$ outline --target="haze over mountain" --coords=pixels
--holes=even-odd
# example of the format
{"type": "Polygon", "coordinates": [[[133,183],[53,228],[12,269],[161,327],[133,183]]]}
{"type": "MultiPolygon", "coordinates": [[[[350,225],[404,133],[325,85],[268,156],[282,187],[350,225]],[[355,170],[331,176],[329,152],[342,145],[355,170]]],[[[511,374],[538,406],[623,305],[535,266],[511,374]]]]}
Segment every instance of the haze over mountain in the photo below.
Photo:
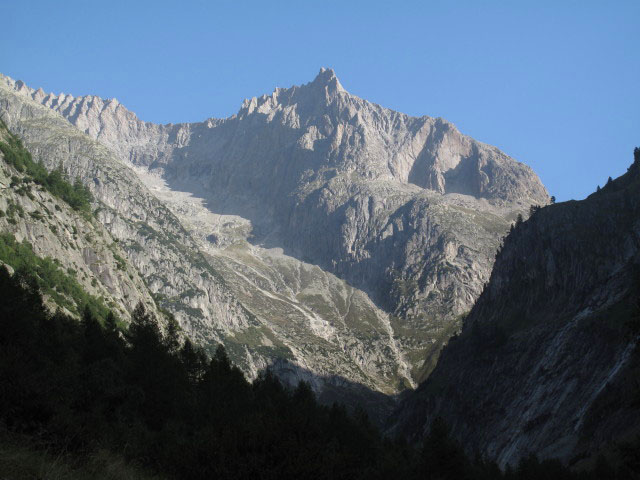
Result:
{"type": "Polygon", "coordinates": [[[532,170],[490,146],[466,137],[444,119],[405,116],[346,93],[332,70],[323,68],[312,82],[246,100],[235,116],[190,124],[158,125],[141,121],[116,100],[48,94],[3,76],[0,88],[0,116],[45,166],[62,168],[73,179],[76,175],[94,192],[99,219],[126,254],[128,265],[141,275],[158,305],[174,313],[186,332],[203,345],[224,342],[234,360],[251,376],[276,359],[282,375],[311,380],[318,391],[345,383],[336,376],[390,394],[418,382],[431,370],[440,348],[459,326],[459,317],[470,309],[489,277],[497,247],[518,214],[526,215],[531,204],[548,204],[548,194],[532,170]]]}

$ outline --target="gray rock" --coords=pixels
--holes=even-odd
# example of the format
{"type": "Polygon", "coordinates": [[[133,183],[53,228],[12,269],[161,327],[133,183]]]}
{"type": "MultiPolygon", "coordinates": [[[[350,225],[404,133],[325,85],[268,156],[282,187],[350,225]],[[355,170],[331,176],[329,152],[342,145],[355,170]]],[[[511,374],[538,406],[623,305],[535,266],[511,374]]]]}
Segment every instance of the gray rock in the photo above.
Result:
{"type": "MultiPolygon", "coordinates": [[[[116,183],[126,180],[128,193],[114,191],[110,177],[96,173],[95,190],[110,209],[101,218],[122,239],[135,238],[143,251],[129,249],[129,255],[153,291],[176,299],[170,310],[186,303],[178,298],[194,286],[196,291],[216,290],[216,294],[189,297],[188,307],[202,311],[203,323],[180,317],[188,332],[197,337],[208,328],[207,338],[236,339],[235,360],[252,357],[269,343],[273,355],[291,355],[299,365],[319,374],[337,374],[391,394],[426,376],[445,341],[459,326],[459,318],[470,309],[488,278],[498,244],[519,212],[525,214],[531,204],[547,204],[548,194],[533,171],[494,148],[463,135],[448,121],[426,117],[415,118],[378,106],[345,92],[332,70],[322,69],[314,81],[247,100],[235,116],[190,124],[158,125],[142,121],[115,100],[46,94],[3,76],[0,102],[20,104],[20,109],[3,106],[4,114],[36,150],[38,137],[27,123],[28,111],[42,105],[57,113],[117,155],[109,157],[109,167],[122,173],[116,183]],[[203,254],[219,276],[217,286],[203,285],[187,259],[166,253],[167,246],[150,243],[131,227],[131,218],[153,227],[157,235],[165,235],[156,213],[166,207],[183,227],[178,241],[203,254]],[[157,278],[150,257],[157,262],[172,257],[166,266],[177,278],[157,278]],[[252,326],[269,334],[235,335],[235,329],[248,330],[252,326]],[[224,311],[224,328],[217,329],[215,317],[224,311]]],[[[240,361],[251,372],[267,360],[240,361]]]]}

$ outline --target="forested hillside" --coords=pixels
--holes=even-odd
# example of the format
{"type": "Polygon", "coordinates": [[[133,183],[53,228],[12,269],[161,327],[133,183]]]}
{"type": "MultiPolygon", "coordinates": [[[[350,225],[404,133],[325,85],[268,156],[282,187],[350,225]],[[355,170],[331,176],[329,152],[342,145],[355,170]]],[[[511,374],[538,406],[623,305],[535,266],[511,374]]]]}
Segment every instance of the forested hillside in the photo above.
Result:
{"type": "MultiPolygon", "coordinates": [[[[36,274],[19,269],[13,275],[0,267],[0,451],[15,451],[15,443],[52,454],[74,466],[70,470],[84,476],[96,465],[95,458],[123,459],[134,469],[176,479],[245,478],[277,479],[298,478],[329,479],[416,478],[448,479],[599,478],[593,475],[571,474],[556,462],[541,463],[532,458],[523,461],[517,471],[500,472],[494,463],[468,460],[456,443],[449,439],[445,423],[436,422],[421,449],[382,437],[360,410],[350,413],[338,404],[329,407],[319,405],[308,385],[302,383],[295,389],[287,389],[267,370],[249,384],[239,369],[231,364],[222,346],[211,359],[188,341],[180,342],[176,323],[172,321],[162,335],[155,318],[140,305],[134,311],[129,328],[121,331],[112,313],[100,322],[87,307],[80,322],[59,311],[53,314],[43,305],[36,274]]],[[[15,457],[0,459],[0,471],[14,472],[15,478],[31,478],[18,472],[30,470],[15,457]]]]}

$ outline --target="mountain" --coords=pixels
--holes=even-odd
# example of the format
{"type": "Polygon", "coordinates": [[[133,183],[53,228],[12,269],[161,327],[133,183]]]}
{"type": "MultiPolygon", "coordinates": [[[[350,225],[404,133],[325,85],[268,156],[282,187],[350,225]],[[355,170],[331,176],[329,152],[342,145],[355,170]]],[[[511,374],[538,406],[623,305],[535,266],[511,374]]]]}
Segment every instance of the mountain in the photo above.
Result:
{"type": "MultiPolygon", "coordinates": [[[[93,192],[95,216],[123,251],[121,256],[128,268],[139,273],[158,306],[174,314],[186,334],[212,351],[219,342],[224,344],[233,360],[251,378],[271,363],[282,378],[295,385],[300,378],[310,381],[323,400],[330,402],[337,395],[346,402],[355,394],[358,402],[366,402],[369,397],[375,400],[374,410],[390,401],[376,392],[392,393],[410,381],[401,369],[406,368],[393,341],[386,317],[365,295],[317,267],[267,252],[267,261],[263,262],[249,250],[243,249],[246,259],[242,264],[208,255],[198,238],[187,230],[166,204],[141,183],[137,173],[123,163],[107,148],[80,132],[59,115],[10,89],[0,88],[0,106],[2,117],[23,139],[36,158],[49,169],[61,168],[69,178],[79,178],[93,192]],[[324,294],[308,302],[326,312],[322,318],[296,299],[297,295],[303,298],[309,292],[324,294]],[[233,274],[229,285],[216,269],[217,263],[233,274]],[[322,332],[328,315],[335,320],[328,335],[322,332]],[[252,312],[237,298],[251,300],[252,312]],[[271,293],[271,281],[278,282],[271,293]]],[[[209,221],[216,216],[189,200],[179,204],[179,213],[188,208],[209,221]]],[[[182,219],[190,228],[199,219],[194,215],[183,215],[182,219]]],[[[79,237],[78,249],[86,249],[87,237],[79,237]]],[[[42,250],[37,237],[32,240],[36,251],[42,250]]],[[[23,228],[28,230],[31,219],[27,217],[23,228]]],[[[6,231],[14,233],[17,229],[7,224],[6,231]]],[[[161,194],[153,184],[154,193],[161,194]]]]}
{"type": "Polygon", "coordinates": [[[346,93],[332,70],[322,69],[314,81],[245,101],[236,116],[191,124],[159,125],[141,121],[116,100],[47,94],[4,76],[0,82],[0,116],[50,170],[61,164],[71,178],[78,176],[91,190],[99,206],[98,218],[123,249],[160,306],[174,313],[185,331],[201,344],[225,343],[233,359],[251,376],[274,361],[282,374],[293,382],[302,377],[312,382],[316,390],[357,384],[391,395],[427,376],[443,344],[457,328],[488,280],[497,247],[518,214],[526,215],[531,204],[548,204],[548,194],[533,171],[494,148],[463,135],[444,119],[408,117],[346,93]]]}
{"type": "Polygon", "coordinates": [[[631,440],[640,433],[640,357],[638,347],[640,334],[640,150],[636,148],[634,162],[625,174],[583,200],[551,205],[538,210],[526,221],[517,225],[507,238],[497,257],[489,283],[466,319],[461,334],[445,348],[432,375],[399,407],[391,430],[414,439],[421,438],[436,417],[442,417],[451,427],[452,433],[468,450],[497,460],[501,466],[512,465],[533,452],[542,458],[556,458],[573,465],[614,450],[613,446],[631,440]]]}

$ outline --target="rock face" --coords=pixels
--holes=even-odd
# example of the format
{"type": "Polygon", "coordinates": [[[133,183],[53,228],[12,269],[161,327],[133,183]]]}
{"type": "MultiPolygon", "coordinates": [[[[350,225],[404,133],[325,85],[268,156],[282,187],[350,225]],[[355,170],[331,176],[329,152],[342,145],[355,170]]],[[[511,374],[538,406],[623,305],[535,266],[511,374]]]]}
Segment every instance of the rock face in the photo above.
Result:
{"type": "MultiPolygon", "coordinates": [[[[246,220],[237,217],[216,215],[205,209],[197,198],[167,189],[162,179],[124,163],[108,149],[74,127],[58,114],[36,103],[27,95],[3,84],[0,88],[0,115],[13,131],[21,136],[34,156],[49,168],[61,167],[71,179],[78,177],[90,188],[96,200],[97,218],[118,243],[129,266],[139,273],[158,305],[174,313],[185,332],[201,345],[213,347],[223,342],[232,358],[250,377],[277,359],[289,360],[286,377],[292,381],[298,377],[311,379],[317,391],[322,394],[326,386],[338,390],[350,382],[371,390],[393,393],[411,383],[406,364],[394,340],[387,315],[373,304],[367,296],[336,277],[316,267],[285,256],[275,250],[255,251],[244,239],[250,230],[246,220]],[[141,182],[140,177],[148,182],[151,190],[141,182]]],[[[41,248],[36,238],[36,249],[41,248]]]]}
{"type": "Polygon", "coordinates": [[[636,150],[636,159],[629,172],[584,200],[551,205],[540,210],[510,234],[497,258],[489,283],[466,320],[462,334],[447,345],[431,377],[399,407],[392,430],[415,440],[422,437],[435,417],[442,416],[450,423],[453,433],[470,452],[478,452],[498,460],[501,465],[512,464],[532,452],[542,457],[556,457],[568,463],[594,457],[606,446],[635,434],[640,430],[640,391],[637,380],[640,373],[639,337],[640,289],[640,151],[636,150]]]}
{"type": "Polygon", "coordinates": [[[122,195],[99,175],[82,177],[105,185],[97,196],[110,207],[101,219],[110,226],[114,209],[124,226],[141,201],[146,219],[136,219],[137,228],[122,229],[120,239],[136,238],[129,251],[152,291],[174,299],[162,305],[178,313],[185,303],[179,297],[195,290],[190,307],[200,311],[204,318],[193,322],[186,313],[181,320],[190,333],[235,342],[235,358],[253,358],[243,363],[250,371],[266,361],[259,358],[284,356],[305,369],[326,376],[338,375],[380,391],[394,393],[428,374],[443,343],[459,326],[459,317],[469,310],[488,279],[496,248],[518,213],[526,214],[531,204],[546,204],[549,196],[532,170],[491,147],[465,136],[443,119],[409,117],[357,98],[344,90],[332,70],[322,69],[313,82],[246,100],[236,116],[191,124],[159,125],[143,122],[115,100],[48,94],[2,76],[0,107],[11,124],[43,156],[58,145],[37,146],[43,136],[35,131],[29,112],[60,122],[63,117],[85,135],[74,134],[88,143],[89,136],[110,150],[109,162],[135,191],[122,195]],[[164,252],[178,248],[176,242],[204,256],[206,265],[217,273],[217,282],[204,284],[185,256],[164,252]],[[158,236],[166,235],[156,211],[176,218],[176,241],[167,238],[168,245],[141,243],[143,225],[150,224],[158,236]],[[172,258],[161,270],[186,274],[153,276],[149,248],[157,252],[155,261],[172,258]],[[223,313],[225,328],[215,328],[218,312],[223,313]],[[112,204],[125,203],[119,212],[112,204]]]}
{"type": "MultiPolygon", "coordinates": [[[[87,293],[103,299],[120,318],[127,318],[138,302],[143,302],[149,311],[158,314],[155,303],[137,270],[124,260],[126,254],[101,223],[78,214],[66,203],[33,183],[22,183],[26,176],[8,164],[0,151],[0,232],[11,234],[17,242],[30,242],[37,257],[55,259],[64,272],[69,272],[87,293]]],[[[0,141],[6,142],[8,133],[0,124],[0,141]]],[[[84,305],[75,305],[80,312],[84,305]]]]}

